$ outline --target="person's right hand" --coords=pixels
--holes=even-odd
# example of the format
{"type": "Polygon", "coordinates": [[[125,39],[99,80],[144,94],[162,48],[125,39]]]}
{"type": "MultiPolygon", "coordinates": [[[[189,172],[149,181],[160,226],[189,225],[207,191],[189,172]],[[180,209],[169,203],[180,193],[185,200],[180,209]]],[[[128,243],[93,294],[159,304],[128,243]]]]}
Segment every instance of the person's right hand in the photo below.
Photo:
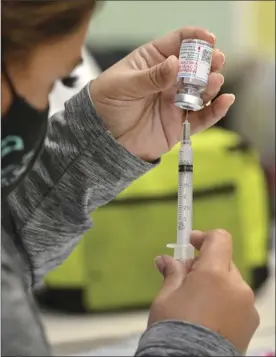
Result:
{"type": "Polygon", "coordinates": [[[232,261],[232,240],[230,234],[221,230],[215,230],[207,233],[193,232],[191,242],[199,252],[199,256],[193,261],[186,265],[168,256],[164,256],[156,258],[156,265],[158,269],[164,276],[164,283],[150,310],[149,325],[155,322],[169,320],[180,320],[206,327],[224,337],[234,345],[239,352],[245,352],[254,333],[259,324],[259,316],[254,306],[254,294],[251,289],[245,282],[232,261]]]}

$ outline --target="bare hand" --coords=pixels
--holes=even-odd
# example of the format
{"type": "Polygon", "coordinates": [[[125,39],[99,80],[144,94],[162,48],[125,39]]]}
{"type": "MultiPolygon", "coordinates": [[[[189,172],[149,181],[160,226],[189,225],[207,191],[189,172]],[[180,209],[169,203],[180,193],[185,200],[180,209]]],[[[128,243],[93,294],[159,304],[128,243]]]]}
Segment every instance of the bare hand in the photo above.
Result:
{"type": "MultiPolygon", "coordinates": [[[[176,79],[179,66],[178,57],[182,39],[195,38],[208,41],[212,44],[216,43],[214,35],[203,29],[186,27],[171,33],[164,37],[151,42],[135,50],[126,57],[100,75],[96,80],[91,83],[91,96],[96,110],[103,120],[107,128],[118,141],[130,152],[148,161],[153,161],[172,148],[180,140],[184,111],[176,107],[173,102],[176,91],[176,79]]],[[[227,111],[234,101],[234,95],[225,93],[215,100],[212,104],[197,112],[191,113],[189,117],[191,124],[192,133],[196,133],[213,125],[226,115],[227,111]]],[[[207,103],[217,95],[223,83],[224,79],[220,72],[225,61],[225,55],[219,50],[214,50],[211,71],[208,84],[203,97],[204,103],[207,103]]]]}
{"type": "Polygon", "coordinates": [[[217,230],[206,233],[194,232],[191,239],[192,243],[199,252],[198,258],[186,265],[167,256],[158,258],[156,263],[159,270],[164,275],[164,283],[150,310],[149,323],[170,319],[181,320],[200,325],[220,334],[231,342],[239,352],[244,353],[247,348],[252,337],[259,324],[259,317],[254,305],[254,295],[250,287],[246,284],[232,260],[232,238],[226,231],[217,230]]]}

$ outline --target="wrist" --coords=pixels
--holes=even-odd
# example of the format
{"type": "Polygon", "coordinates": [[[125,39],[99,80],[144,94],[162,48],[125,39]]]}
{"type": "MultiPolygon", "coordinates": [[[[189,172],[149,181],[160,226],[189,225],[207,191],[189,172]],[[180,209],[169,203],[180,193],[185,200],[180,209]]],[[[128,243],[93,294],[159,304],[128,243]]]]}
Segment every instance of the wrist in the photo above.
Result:
{"type": "Polygon", "coordinates": [[[167,355],[175,355],[212,356],[238,356],[240,355],[233,345],[230,342],[220,335],[210,330],[199,325],[190,324],[190,323],[178,320],[165,320],[153,324],[147,329],[141,337],[136,355],[146,355],[145,351],[150,351],[154,348],[158,352],[164,351],[164,347],[166,349],[167,355]],[[164,340],[166,343],[164,346],[164,340]]]}
{"type": "Polygon", "coordinates": [[[115,138],[121,146],[123,146],[128,152],[146,162],[155,164],[161,158],[157,155],[153,155],[148,153],[146,149],[145,152],[141,146],[141,142],[140,144],[136,143],[136,136],[132,135],[126,136],[128,135],[122,135],[121,137],[115,138]]]}
{"type": "Polygon", "coordinates": [[[140,128],[135,128],[130,130],[123,134],[120,130],[118,131],[117,125],[112,125],[110,120],[110,124],[109,126],[105,119],[106,109],[107,105],[100,99],[101,97],[99,87],[97,84],[97,78],[89,83],[89,94],[91,102],[97,114],[101,119],[103,125],[106,129],[121,146],[134,156],[146,162],[151,163],[155,163],[160,159],[160,155],[152,153],[149,154],[146,148],[152,145],[145,145],[141,144],[141,137],[140,128]]]}

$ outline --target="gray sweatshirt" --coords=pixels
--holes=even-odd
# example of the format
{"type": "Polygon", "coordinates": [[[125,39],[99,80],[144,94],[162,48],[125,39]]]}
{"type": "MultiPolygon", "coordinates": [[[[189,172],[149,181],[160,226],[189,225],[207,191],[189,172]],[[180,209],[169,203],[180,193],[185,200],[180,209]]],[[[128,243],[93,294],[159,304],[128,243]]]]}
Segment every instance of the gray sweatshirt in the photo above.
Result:
{"type": "MultiPolygon", "coordinates": [[[[84,232],[92,227],[91,212],[96,208],[109,202],[132,182],[155,166],[143,161],[127,152],[105,129],[101,120],[96,114],[89,96],[87,86],[82,91],[65,104],[65,110],[53,116],[50,120],[44,151],[32,170],[24,180],[2,205],[2,239],[1,244],[2,252],[1,268],[2,272],[1,287],[2,306],[1,313],[1,338],[2,356],[51,356],[51,350],[44,333],[37,309],[32,296],[31,288],[42,280],[49,271],[63,262],[79,241],[84,232]]],[[[230,343],[222,337],[204,328],[181,321],[164,321],[153,325],[145,331],[141,339],[135,356],[234,356],[239,355],[230,343]]]]}

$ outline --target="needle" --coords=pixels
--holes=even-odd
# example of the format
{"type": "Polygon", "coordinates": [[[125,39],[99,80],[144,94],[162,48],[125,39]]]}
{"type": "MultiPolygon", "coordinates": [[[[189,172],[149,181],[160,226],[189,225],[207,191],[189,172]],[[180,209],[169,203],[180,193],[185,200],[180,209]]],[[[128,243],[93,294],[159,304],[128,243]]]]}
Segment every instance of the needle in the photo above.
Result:
{"type": "Polygon", "coordinates": [[[188,110],[186,110],[185,122],[186,121],[188,121],[188,110]]]}

